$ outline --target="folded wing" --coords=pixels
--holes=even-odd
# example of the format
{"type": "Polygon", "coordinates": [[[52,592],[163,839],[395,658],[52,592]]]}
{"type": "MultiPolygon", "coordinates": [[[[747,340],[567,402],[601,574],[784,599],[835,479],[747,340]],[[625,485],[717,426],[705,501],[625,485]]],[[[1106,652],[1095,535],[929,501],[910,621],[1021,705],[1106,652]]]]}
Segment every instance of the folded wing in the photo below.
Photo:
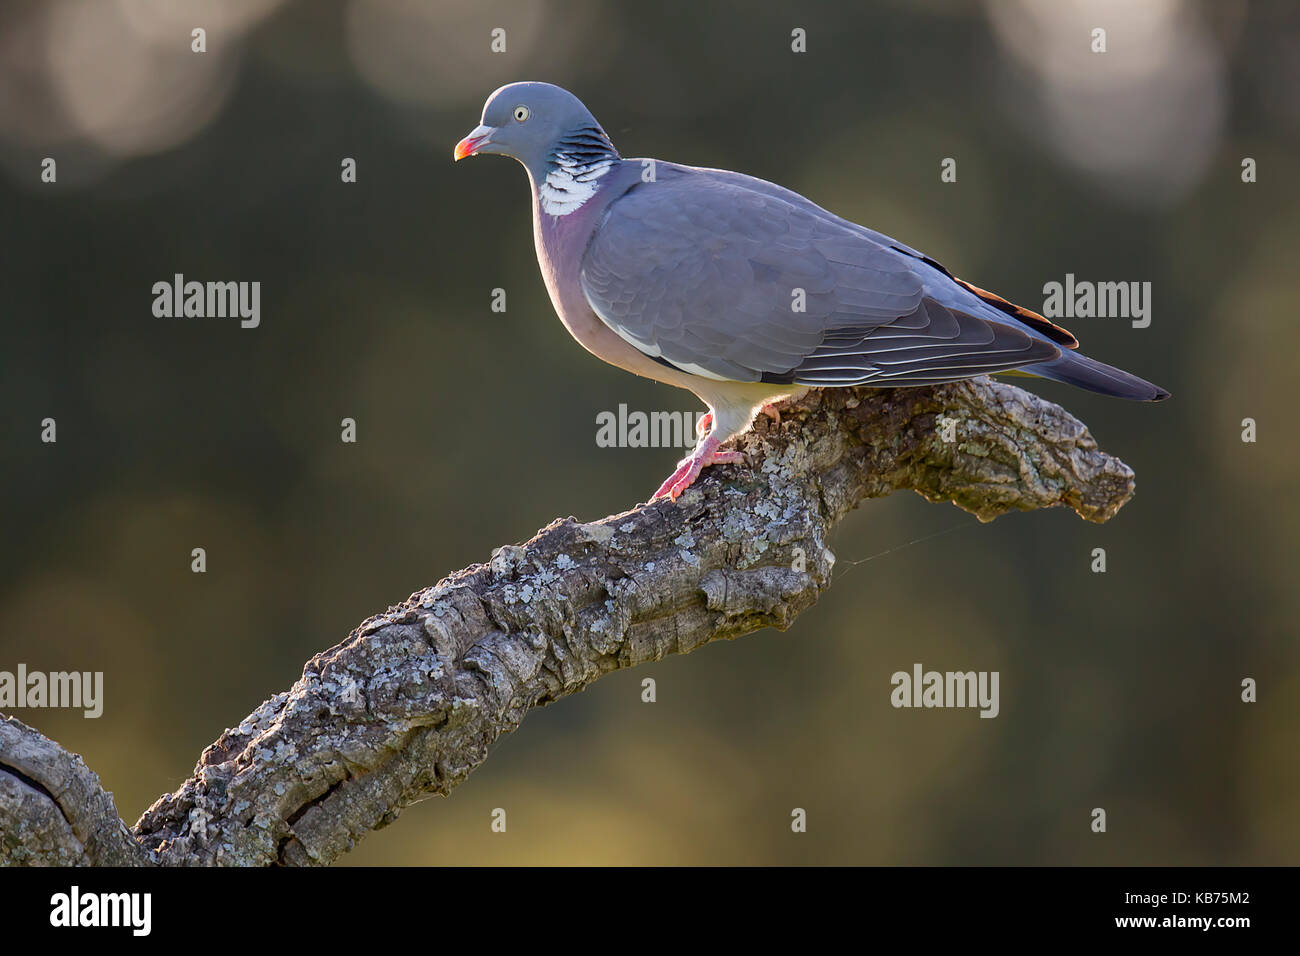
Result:
{"type": "Polygon", "coordinates": [[[722,380],[823,386],[861,384],[886,386],[932,384],[1049,361],[1061,355],[1057,346],[1031,334],[1011,318],[1006,324],[946,306],[925,294],[916,259],[877,242],[834,217],[699,171],[675,171],[657,182],[639,184],[611,206],[592,239],[582,262],[581,283],[591,307],[605,324],[644,354],[688,372],[722,380]]]}

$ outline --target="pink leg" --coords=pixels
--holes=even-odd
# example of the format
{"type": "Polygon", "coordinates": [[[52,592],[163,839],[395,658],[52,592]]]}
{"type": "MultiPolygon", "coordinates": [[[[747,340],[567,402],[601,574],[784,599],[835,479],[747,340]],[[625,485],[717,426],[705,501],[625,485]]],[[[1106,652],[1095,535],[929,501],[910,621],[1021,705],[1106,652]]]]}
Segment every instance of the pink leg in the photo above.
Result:
{"type": "Polygon", "coordinates": [[[708,411],[699,420],[696,425],[697,439],[703,439],[709,432],[712,426],[713,418],[712,412],[708,411]]]}
{"type": "Polygon", "coordinates": [[[774,402],[773,404],[764,405],[760,410],[764,415],[770,418],[775,425],[779,426],[781,421],[780,413],[774,402]]]}
{"type": "Polygon", "coordinates": [[[742,453],[734,451],[719,452],[720,442],[711,435],[703,440],[692,455],[682,461],[675,472],[665,481],[652,497],[652,501],[667,495],[674,500],[693,484],[703,468],[712,464],[742,463],[745,459],[742,453]]]}

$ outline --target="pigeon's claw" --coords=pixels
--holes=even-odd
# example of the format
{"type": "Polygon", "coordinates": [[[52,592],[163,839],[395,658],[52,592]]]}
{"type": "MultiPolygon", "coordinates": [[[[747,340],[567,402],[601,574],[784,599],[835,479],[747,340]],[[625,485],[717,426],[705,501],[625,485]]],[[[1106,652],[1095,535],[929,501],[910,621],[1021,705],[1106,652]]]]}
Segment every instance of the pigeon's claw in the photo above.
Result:
{"type": "Polygon", "coordinates": [[[738,451],[719,451],[714,453],[711,459],[704,464],[742,464],[746,462],[745,455],[738,451]]]}
{"type": "Polygon", "coordinates": [[[743,463],[745,459],[742,453],[735,451],[719,451],[720,442],[712,435],[702,441],[693,454],[680,462],[678,468],[660,487],[652,497],[651,501],[667,496],[675,500],[694,483],[704,467],[714,464],[728,464],[743,463]]]}

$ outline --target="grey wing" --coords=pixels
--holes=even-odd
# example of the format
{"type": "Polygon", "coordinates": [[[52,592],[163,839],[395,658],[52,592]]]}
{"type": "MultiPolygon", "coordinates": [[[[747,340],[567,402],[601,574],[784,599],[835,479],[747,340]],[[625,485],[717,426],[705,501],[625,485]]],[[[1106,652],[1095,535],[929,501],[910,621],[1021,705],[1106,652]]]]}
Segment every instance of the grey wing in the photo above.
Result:
{"type": "Polygon", "coordinates": [[[593,311],[615,332],[648,356],[688,372],[722,380],[807,385],[917,385],[941,382],[1048,361],[1061,354],[1055,346],[1018,328],[950,308],[927,296],[912,260],[835,221],[787,201],[694,171],[635,187],[611,206],[589,245],[582,261],[581,284],[593,311]]]}

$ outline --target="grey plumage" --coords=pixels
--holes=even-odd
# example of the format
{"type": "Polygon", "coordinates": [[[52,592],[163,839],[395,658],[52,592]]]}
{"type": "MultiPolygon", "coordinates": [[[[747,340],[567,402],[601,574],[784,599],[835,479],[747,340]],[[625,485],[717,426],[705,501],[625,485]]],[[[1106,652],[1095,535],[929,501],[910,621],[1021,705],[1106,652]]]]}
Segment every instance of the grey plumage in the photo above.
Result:
{"type": "Polygon", "coordinates": [[[1074,337],[1041,316],[958,279],[935,261],[883,234],[836,216],[795,192],[743,174],[656,161],[623,160],[590,112],[566,90],[543,83],[516,83],[497,90],[485,105],[482,124],[455,148],[456,159],[484,152],[512,156],[526,167],[533,190],[535,235],[539,262],[556,310],[574,337],[597,356],[630,371],[695,391],[713,412],[713,432],[660,491],[675,496],[710,462],[736,460],[717,446],[748,426],[759,406],[810,387],[928,385],[1015,369],[1110,395],[1155,402],[1169,393],[1131,374],[1079,355],[1074,337]],[[640,175],[651,164],[654,176],[640,175]]]}
{"type": "Polygon", "coordinates": [[[813,208],[801,208],[778,196],[766,195],[733,178],[714,177],[713,172],[660,163],[655,182],[628,190],[606,213],[581,262],[581,285],[593,309],[614,331],[647,354],[687,371],[726,380],[819,386],[865,384],[919,386],[1057,359],[1061,349],[1021,328],[946,306],[928,293],[916,269],[928,267],[813,208]]]}

